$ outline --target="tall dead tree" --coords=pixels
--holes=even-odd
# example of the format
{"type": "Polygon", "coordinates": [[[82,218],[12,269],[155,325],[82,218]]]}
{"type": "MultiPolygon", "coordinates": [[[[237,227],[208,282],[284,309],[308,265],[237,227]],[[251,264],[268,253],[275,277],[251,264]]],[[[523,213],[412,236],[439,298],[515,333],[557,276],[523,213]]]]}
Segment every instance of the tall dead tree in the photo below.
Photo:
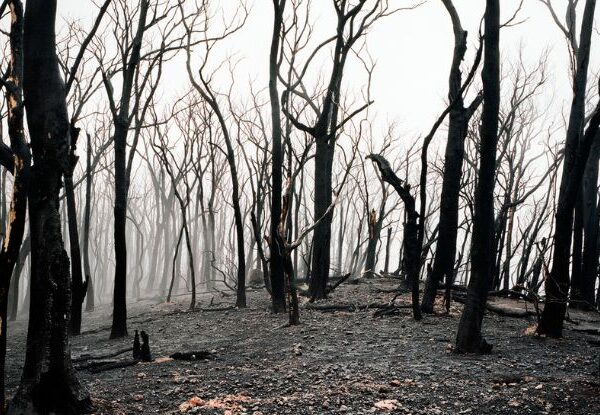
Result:
{"type": "Polygon", "coordinates": [[[270,233],[270,253],[269,257],[272,306],[275,313],[283,312],[285,308],[285,289],[284,266],[284,253],[278,243],[280,226],[279,222],[282,217],[281,207],[282,201],[283,166],[282,129],[281,116],[281,106],[277,84],[280,64],[280,47],[283,25],[283,15],[287,0],[273,0],[274,18],[273,32],[269,60],[269,92],[271,104],[272,132],[272,141],[271,145],[272,151],[270,233]]]}
{"type": "Polygon", "coordinates": [[[246,295],[245,291],[246,275],[244,236],[244,226],[241,207],[240,186],[236,156],[230,131],[216,91],[211,84],[212,75],[207,73],[206,67],[211,51],[217,43],[235,33],[243,27],[249,12],[241,2],[239,12],[241,16],[233,22],[227,24],[224,30],[217,36],[208,33],[209,22],[212,16],[209,3],[205,1],[197,2],[193,4],[194,11],[187,17],[182,3],[180,0],[179,7],[185,32],[186,67],[189,79],[193,87],[215,115],[217,122],[225,143],[225,154],[230,172],[232,189],[231,196],[234,213],[234,220],[236,232],[237,254],[237,286],[236,307],[246,307],[246,295]],[[196,75],[192,67],[192,55],[195,44],[201,44],[204,50],[203,62],[198,70],[196,75]]]}
{"type": "Polygon", "coordinates": [[[117,52],[112,60],[108,61],[104,55],[106,50],[101,48],[96,53],[101,69],[104,86],[107,94],[113,126],[114,156],[114,226],[115,272],[113,298],[113,321],[110,337],[115,338],[127,336],[127,313],[126,298],[127,276],[127,208],[132,171],[139,141],[149,108],[153,105],[156,91],[163,72],[163,64],[174,56],[182,46],[184,35],[178,32],[181,25],[178,19],[176,3],[142,0],[131,8],[126,0],[113,0],[110,14],[114,24],[112,31],[117,52]],[[115,77],[120,78],[120,95],[116,96],[113,84],[115,77]],[[119,21],[127,21],[128,25],[121,25],[119,21]]]}
{"type": "Polygon", "coordinates": [[[455,8],[452,0],[442,0],[445,7],[451,19],[455,42],[449,80],[449,92],[448,97],[451,107],[449,114],[448,134],[445,153],[443,180],[440,200],[439,233],[442,237],[438,238],[432,271],[427,278],[421,307],[423,312],[432,313],[438,286],[440,281],[445,278],[447,284],[451,284],[454,276],[454,265],[456,254],[458,228],[459,196],[464,156],[464,145],[468,130],[469,121],[481,102],[481,96],[477,97],[469,106],[465,107],[463,95],[463,84],[461,68],[467,49],[467,31],[463,29],[458,13],[455,8]]]}
{"type": "MultiPolygon", "coordinates": [[[[80,244],[75,195],[75,188],[73,177],[79,158],[76,152],[80,129],[76,127],[79,115],[84,105],[99,88],[93,86],[96,73],[95,73],[88,88],[76,88],[79,102],[75,107],[73,116],[71,120],[71,137],[69,161],[71,166],[64,174],[64,184],[68,218],[69,238],[71,261],[71,285],[72,293],[71,316],[71,334],[76,335],[80,334],[82,319],[82,306],[88,290],[89,278],[89,273],[86,273],[84,281],[80,244]]],[[[76,77],[80,67],[84,60],[84,55],[88,46],[94,37],[112,0],[105,0],[100,9],[93,26],[81,44],[79,50],[67,75],[67,80],[64,93],[68,96],[74,83],[79,82],[76,77]]]]}
{"type": "Polygon", "coordinates": [[[598,126],[593,124],[596,120],[596,112],[592,117],[584,137],[582,137],[585,123],[585,108],[587,81],[595,8],[596,0],[587,0],[585,6],[581,27],[579,45],[577,49],[573,90],[573,97],[566,136],[563,167],[555,224],[553,260],[551,272],[545,283],[545,290],[546,294],[544,311],[537,329],[538,333],[561,338],[569,291],[569,265],[572,237],[572,231],[575,202],[581,186],[581,181],[593,139],[598,126]],[[572,187],[578,188],[573,191],[572,187]]]}
{"type": "MultiPolygon", "coordinates": [[[[386,2],[379,0],[373,1],[363,0],[353,3],[346,0],[332,0],[336,15],[336,34],[318,45],[302,68],[293,69],[297,78],[286,84],[286,89],[283,94],[283,111],[296,128],[314,137],[316,144],[314,166],[314,218],[320,218],[327,212],[332,200],[332,192],[333,164],[337,138],[341,128],[356,115],[369,106],[372,102],[368,102],[356,110],[344,115],[341,108],[342,98],[342,81],[348,57],[356,43],[379,18],[390,14],[386,2]],[[316,98],[308,96],[304,88],[304,78],[311,63],[320,50],[333,42],[332,68],[325,89],[320,106],[315,104],[316,98]],[[299,120],[297,115],[290,114],[293,107],[289,101],[292,96],[303,98],[315,114],[315,120],[310,126],[299,120]]],[[[333,209],[316,227],[313,235],[311,259],[311,274],[309,284],[309,294],[312,300],[326,298],[330,267],[331,228],[333,217],[333,209]]],[[[293,63],[295,58],[290,58],[293,63]]]]}
{"type": "Polygon", "coordinates": [[[113,318],[110,338],[119,338],[127,335],[127,307],[126,303],[127,259],[126,226],[128,185],[127,174],[127,138],[132,119],[130,108],[136,73],[138,72],[143,38],[147,25],[148,10],[150,6],[150,0],[141,0],[139,7],[137,29],[131,43],[131,47],[128,51],[127,60],[123,66],[123,77],[121,95],[118,109],[113,101],[112,92],[112,86],[107,75],[102,73],[111,104],[114,122],[114,178],[115,192],[114,215],[114,237],[115,259],[114,288],[113,297],[113,318]]]}
{"type": "Polygon", "coordinates": [[[31,304],[25,363],[19,388],[9,407],[10,414],[48,413],[75,414],[88,413],[92,409],[88,392],[79,381],[71,360],[68,332],[71,300],[69,261],[63,242],[59,209],[59,193],[63,175],[69,167],[70,130],[65,93],[65,85],[61,77],[56,51],[55,21],[57,0],[27,0],[24,22],[23,43],[24,58],[23,85],[34,165],[32,169],[28,202],[31,238],[31,304]]]}
{"type": "Polygon", "coordinates": [[[500,97],[500,53],[499,49],[500,31],[500,0],[486,0],[484,47],[484,64],[482,73],[483,89],[483,107],[480,131],[479,168],[475,199],[471,256],[471,273],[464,310],[459,324],[455,350],[459,353],[482,353],[489,352],[491,347],[482,336],[482,324],[490,285],[492,281],[494,262],[493,246],[494,242],[494,191],[496,164],[496,148],[498,140],[500,97]]]}

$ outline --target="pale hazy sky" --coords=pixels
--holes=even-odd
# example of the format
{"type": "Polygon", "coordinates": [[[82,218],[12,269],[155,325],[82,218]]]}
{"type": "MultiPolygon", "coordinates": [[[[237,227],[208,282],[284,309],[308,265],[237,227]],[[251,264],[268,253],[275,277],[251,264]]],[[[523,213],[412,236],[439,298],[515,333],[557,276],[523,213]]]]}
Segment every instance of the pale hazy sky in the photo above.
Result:
{"type": "MultiPolygon", "coordinates": [[[[416,10],[402,12],[379,22],[370,32],[367,39],[369,50],[377,64],[373,79],[372,92],[375,103],[372,109],[381,125],[393,119],[407,135],[424,134],[444,107],[443,102],[447,93],[447,80],[454,39],[449,17],[440,0],[429,0],[416,10]]],[[[550,49],[549,69],[550,83],[547,94],[555,97],[555,111],[558,117],[563,104],[570,101],[569,71],[566,44],[560,31],[555,27],[548,11],[538,0],[524,0],[524,6],[519,18],[526,21],[517,27],[503,29],[501,36],[503,61],[508,63],[515,60],[521,43],[524,47],[526,59],[536,62],[545,49],[550,49]]],[[[239,67],[239,79],[254,79],[259,86],[267,86],[267,62],[272,23],[272,0],[248,0],[251,7],[251,17],[243,31],[228,43],[226,53],[233,53],[244,62],[239,67]]],[[[471,62],[477,39],[477,31],[485,6],[485,0],[453,0],[461,17],[464,28],[469,31],[469,53],[467,62],[471,62]]],[[[63,18],[79,18],[90,25],[96,11],[91,0],[59,0],[59,15],[63,18]]],[[[313,0],[313,12],[318,34],[326,35],[332,32],[331,20],[333,9],[330,0],[313,0]]],[[[502,12],[505,19],[512,15],[520,0],[501,0],[502,12]]],[[[564,15],[565,0],[553,0],[560,16],[564,15]]],[[[390,0],[391,5],[401,6],[415,3],[407,0],[390,0]]],[[[346,85],[353,82],[353,71],[359,67],[350,65],[346,85]]],[[[181,76],[171,74],[164,79],[186,79],[182,69],[181,76]]],[[[597,72],[595,65],[598,59],[592,59],[591,72],[597,72]]],[[[222,4],[232,4],[235,0],[221,0],[222,4]]],[[[600,42],[600,36],[596,35],[594,41],[600,42]]]]}

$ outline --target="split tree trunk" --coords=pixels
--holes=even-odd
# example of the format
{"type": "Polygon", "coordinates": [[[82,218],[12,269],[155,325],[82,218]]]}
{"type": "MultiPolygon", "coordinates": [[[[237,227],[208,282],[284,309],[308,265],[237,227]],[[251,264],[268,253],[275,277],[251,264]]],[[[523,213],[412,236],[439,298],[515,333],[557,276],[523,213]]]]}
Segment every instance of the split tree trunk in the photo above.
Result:
{"type": "Polygon", "coordinates": [[[422,316],[419,304],[419,281],[420,259],[420,246],[418,238],[418,226],[417,222],[418,214],[415,207],[415,198],[411,195],[409,186],[401,181],[392,170],[388,161],[383,156],[371,154],[367,157],[377,164],[383,180],[391,185],[397,192],[401,198],[405,206],[406,220],[404,224],[404,236],[403,240],[404,250],[404,265],[406,269],[408,280],[411,283],[413,316],[416,321],[421,320],[422,316]]]}
{"type": "MultiPolygon", "coordinates": [[[[9,4],[11,15],[10,45],[11,53],[7,80],[5,85],[8,111],[7,119],[12,155],[12,165],[6,166],[7,170],[11,170],[14,177],[13,192],[5,235],[0,251],[0,413],[4,413],[6,404],[5,395],[5,369],[7,334],[8,297],[10,288],[10,283],[14,268],[19,256],[23,239],[27,207],[27,197],[30,175],[31,154],[26,144],[24,132],[23,97],[23,30],[24,24],[22,3],[18,0],[11,0],[9,4]]],[[[14,307],[18,307],[18,285],[16,291],[16,299],[14,307]]]]}

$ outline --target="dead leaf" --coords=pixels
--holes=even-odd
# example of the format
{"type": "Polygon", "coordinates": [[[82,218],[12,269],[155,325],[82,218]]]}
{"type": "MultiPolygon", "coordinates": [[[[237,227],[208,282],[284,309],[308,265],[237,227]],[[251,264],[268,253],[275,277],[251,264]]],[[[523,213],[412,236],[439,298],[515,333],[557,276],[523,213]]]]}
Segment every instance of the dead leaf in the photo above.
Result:
{"type": "Polygon", "coordinates": [[[374,404],[374,407],[381,410],[390,411],[394,410],[398,408],[398,400],[392,399],[394,400],[388,399],[386,400],[379,401],[374,404]]]}

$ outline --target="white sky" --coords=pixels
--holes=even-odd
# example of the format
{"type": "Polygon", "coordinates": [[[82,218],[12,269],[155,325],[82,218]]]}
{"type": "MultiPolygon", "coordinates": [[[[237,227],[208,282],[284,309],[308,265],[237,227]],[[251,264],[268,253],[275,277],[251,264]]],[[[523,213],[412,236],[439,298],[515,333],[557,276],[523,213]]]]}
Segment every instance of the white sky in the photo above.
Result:
{"type": "MultiPolygon", "coordinates": [[[[368,35],[369,51],[377,63],[372,86],[372,92],[375,103],[371,111],[375,112],[380,123],[386,124],[391,120],[399,122],[401,130],[410,135],[419,135],[427,131],[435,118],[443,109],[443,102],[447,93],[447,79],[454,41],[449,17],[440,0],[429,0],[415,11],[405,11],[379,22],[368,35]]],[[[525,55],[533,64],[546,48],[550,49],[549,67],[551,91],[557,98],[557,116],[563,103],[570,101],[570,90],[566,44],[560,31],[555,27],[548,11],[538,0],[524,0],[524,7],[519,20],[526,20],[522,25],[502,30],[502,52],[505,62],[514,61],[521,43],[525,49],[525,55]]],[[[247,25],[226,47],[226,53],[235,54],[244,61],[238,68],[240,79],[254,79],[257,85],[266,87],[269,45],[272,27],[272,0],[250,0],[251,16],[247,25]]],[[[477,31],[485,5],[484,0],[453,0],[465,27],[469,32],[469,55],[467,62],[471,61],[476,44],[477,31]]],[[[91,0],[60,0],[59,5],[59,16],[63,19],[81,19],[89,27],[96,11],[91,0]]],[[[322,32],[323,36],[331,33],[333,8],[329,0],[313,0],[313,13],[317,36],[322,32]]],[[[505,19],[512,15],[520,0],[501,0],[502,12],[505,19]]],[[[559,16],[563,17],[566,0],[554,0],[559,16]]],[[[352,82],[353,72],[358,67],[349,66],[346,79],[346,87],[352,82]]],[[[390,0],[390,4],[400,6],[412,4],[406,0],[390,0]]],[[[186,79],[181,67],[181,77],[171,73],[163,79],[186,79]]],[[[220,0],[224,4],[231,4],[234,0],[220,0]]],[[[359,79],[355,88],[359,88],[364,77],[359,79]]],[[[591,70],[596,73],[593,63],[591,70]]]]}

